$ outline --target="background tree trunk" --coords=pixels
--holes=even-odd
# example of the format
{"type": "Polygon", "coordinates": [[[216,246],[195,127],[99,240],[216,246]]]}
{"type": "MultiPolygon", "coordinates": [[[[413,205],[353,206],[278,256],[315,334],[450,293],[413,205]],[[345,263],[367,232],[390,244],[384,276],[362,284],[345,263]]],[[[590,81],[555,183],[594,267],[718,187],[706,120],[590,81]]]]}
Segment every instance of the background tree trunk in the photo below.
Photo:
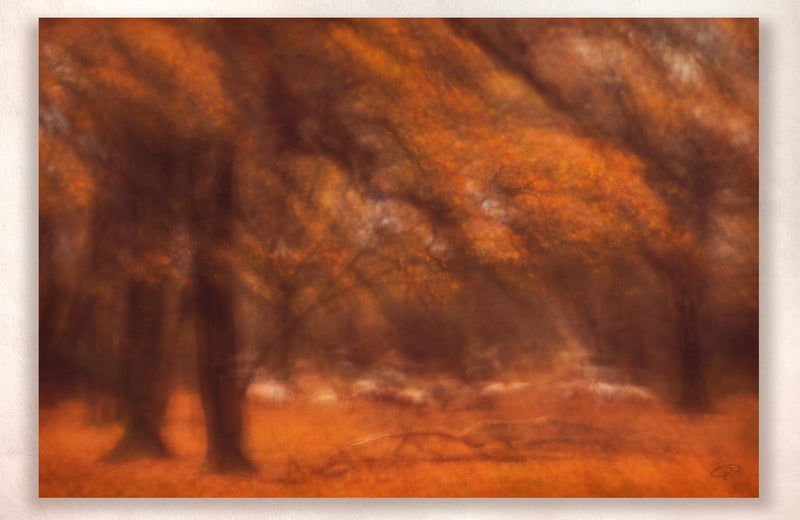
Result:
{"type": "Polygon", "coordinates": [[[700,334],[700,314],[702,283],[694,269],[683,269],[684,272],[673,277],[672,281],[677,315],[679,351],[680,391],[678,405],[681,410],[692,412],[705,412],[711,410],[711,403],[706,379],[700,334]]]}

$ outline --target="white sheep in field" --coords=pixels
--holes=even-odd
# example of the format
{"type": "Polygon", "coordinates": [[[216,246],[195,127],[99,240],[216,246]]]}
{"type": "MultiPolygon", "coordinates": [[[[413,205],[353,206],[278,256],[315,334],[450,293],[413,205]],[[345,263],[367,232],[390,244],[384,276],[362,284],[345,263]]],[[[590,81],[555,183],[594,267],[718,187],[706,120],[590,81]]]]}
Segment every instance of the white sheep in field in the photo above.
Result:
{"type": "Polygon", "coordinates": [[[355,399],[369,399],[374,401],[410,407],[423,408],[431,405],[433,401],[431,394],[427,390],[413,386],[408,385],[400,386],[387,384],[379,382],[373,379],[358,379],[352,386],[352,397],[355,399]]]}
{"type": "Polygon", "coordinates": [[[312,394],[311,399],[315,404],[324,405],[335,405],[339,403],[339,397],[337,393],[331,388],[321,388],[312,394]]]}
{"type": "Polygon", "coordinates": [[[392,399],[398,404],[420,408],[426,407],[432,405],[432,399],[430,394],[428,391],[414,387],[407,387],[393,394],[392,399]]]}
{"type": "Polygon", "coordinates": [[[278,404],[284,404],[294,400],[294,392],[286,385],[277,381],[257,381],[250,384],[247,391],[247,397],[256,402],[278,404]]]}
{"type": "Polygon", "coordinates": [[[388,390],[386,386],[373,379],[368,379],[364,378],[356,381],[352,384],[352,389],[351,398],[365,398],[379,400],[388,390]]]}
{"type": "Polygon", "coordinates": [[[501,400],[515,396],[527,390],[531,387],[531,383],[527,382],[513,382],[509,383],[497,382],[493,382],[482,387],[477,393],[476,404],[480,407],[487,408],[491,408],[501,400]]]}
{"type": "Polygon", "coordinates": [[[555,383],[548,388],[548,394],[557,400],[570,400],[577,399],[602,404],[628,404],[643,405],[655,403],[659,401],[653,392],[642,386],[625,383],[618,383],[606,380],[581,378],[576,380],[555,383]]]}
{"type": "Polygon", "coordinates": [[[656,398],[650,391],[643,387],[629,384],[618,384],[606,382],[594,381],[586,385],[591,396],[602,402],[608,403],[612,402],[621,403],[644,403],[655,402],[656,398]]]}

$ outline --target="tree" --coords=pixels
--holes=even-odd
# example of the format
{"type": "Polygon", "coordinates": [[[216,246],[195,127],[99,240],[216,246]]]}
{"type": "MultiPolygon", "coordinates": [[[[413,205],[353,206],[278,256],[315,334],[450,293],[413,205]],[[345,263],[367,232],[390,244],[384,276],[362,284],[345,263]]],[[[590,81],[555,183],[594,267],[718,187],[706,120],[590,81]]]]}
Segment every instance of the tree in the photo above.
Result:
{"type": "Polygon", "coordinates": [[[611,20],[594,23],[588,21],[498,20],[494,21],[453,21],[455,26],[511,70],[520,75],[553,109],[568,115],[578,131],[606,139],[634,153],[645,163],[645,179],[670,207],[670,219],[690,240],[670,249],[657,244],[642,243],[643,255],[672,287],[680,333],[678,349],[682,370],[682,408],[706,410],[710,406],[703,368],[700,319],[708,281],[707,268],[714,214],[721,202],[735,192],[740,195],[738,211],[747,211],[753,218],[757,212],[757,25],[753,20],[727,21],[699,20],[695,21],[611,20]]]}

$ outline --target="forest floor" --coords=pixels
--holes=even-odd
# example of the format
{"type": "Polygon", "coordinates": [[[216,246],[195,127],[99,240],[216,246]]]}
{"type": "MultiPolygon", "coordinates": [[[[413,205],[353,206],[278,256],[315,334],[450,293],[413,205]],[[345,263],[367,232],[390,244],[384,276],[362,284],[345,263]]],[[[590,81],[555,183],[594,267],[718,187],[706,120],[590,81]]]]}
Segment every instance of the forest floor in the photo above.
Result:
{"type": "Polygon", "coordinates": [[[718,401],[714,413],[689,415],[676,413],[652,403],[600,403],[577,399],[557,400],[527,396],[485,409],[414,408],[376,402],[318,404],[304,399],[282,404],[248,402],[246,409],[246,451],[260,470],[252,475],[212,475],[203,469],[205,444],[202,412],[197,394],[181,389],[172,395],[163,434],[173,456],[166,459],[110,463],[101,460],[123,433],[119,424],[91,425],[84,402],[76,399],[39,410],[39,491],[41,497],[202,497],[486,497],[493,496],[562,497],[699,497],[758,496],[758,400],[753,396],[733,396],[718,401]]]}

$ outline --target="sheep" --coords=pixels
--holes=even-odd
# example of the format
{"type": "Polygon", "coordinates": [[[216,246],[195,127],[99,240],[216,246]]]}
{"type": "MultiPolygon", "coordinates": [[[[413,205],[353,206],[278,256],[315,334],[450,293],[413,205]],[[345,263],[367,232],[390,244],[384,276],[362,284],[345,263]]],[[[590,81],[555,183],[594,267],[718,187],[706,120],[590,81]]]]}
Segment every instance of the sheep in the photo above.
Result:
{"type": "Polygon", "coordinates": [[[391,399],[398,404],[408,406],[412,406],[419,409],[430,406],[432,402],[431,396],[428,391],[414,387],[407,387],[397,392],[394,392],[391,399]]]}
{"type": "Polygon", "coordinates": [[[353,383],[351,397],[355,399],[358,398],[367,398],[377,400],[381,399],[388,389],[386,386],[373,379],[362,378],[353,383]]]}
{"type": "Polygon", "coordinates": [[[492,408],[501,400],[515,396],[529,389],[532,383],[526,382],[513,382],[509,383],[497,382],[493,382],[482,387],[477,394],[476,403],[479,408],[492,408]]]}
{"type": "Polygon", "coordinates": [[[321,388],[312,394],[311,399],[315,404],[324,405],[333,405],[338,404],[339,400],[338,394],[331,388],[321,388]]]}
{"type": "Polygon", "coordinates": [[[598,400],[607,403],[613,402],[638,403],[642,404],[656,401],[655,397],[650,391],[643,387],[629,384],[618,384],[595,381],[588,384],[588,390],[593,397],[598,400]]]}
{"type": "Polygon", "coordinates": [[[559,384],[556,387],[557,395],[564,399],[587,399],[597,402],[607,404],[615,403],[646,404],[654,402],[658,400],[651,391],[644,387],[630,384],[616,383],[596,379],[588,380],[582,379],[559,384]]]}
{"type": "Polygon", "coordinates": [[[432,405],[433,399],[429,391],[412,385],[394,385],[380,382],[374,379],[358,379],[352,386],[353,389],[351,394],[353,399],[368,399],[374,401],[408,407],[414,407],[420,410],[432,405]]]}
{"type": "Polygon", "coordinates": [[[247,396],[254,401],[262,403],[285,404],[294,400],[295,396],[293,391],[286,385],[280,382],[271,380],[265,381],[258,381],[251,383],[247,390],[247,396]]]}

